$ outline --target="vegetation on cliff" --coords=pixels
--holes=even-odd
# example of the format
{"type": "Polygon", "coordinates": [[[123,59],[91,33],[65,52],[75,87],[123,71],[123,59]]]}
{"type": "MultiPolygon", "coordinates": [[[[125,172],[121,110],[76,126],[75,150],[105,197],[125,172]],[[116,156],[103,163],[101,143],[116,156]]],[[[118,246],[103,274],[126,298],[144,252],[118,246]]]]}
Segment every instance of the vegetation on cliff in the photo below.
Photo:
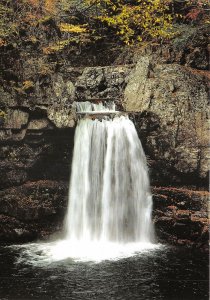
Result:
{"type": "Polygon", "coordinates": [[[25,0],[17,1],[3,0],[0,6],[0,46],[5,46],[12,42],[18,43],[22,41],[35,44],[41,50],[46,54],[61,50],[70,44],[79,43],[93,42],[104,37],[109,38],[114,35],[116,41],[122,41],[127,44],[139,42],[150,39],[157,39],[170,38],[173,34],[173,21],[190,22],[200,22],[201,20],[205,23],[209,23],[207,14],[209,7],[207,0],[199,1],[192,0],[188,1],[172,0],[135,0],[131,1],[123,0],[107,0],[99,1],[95,0],[75,1],[64,0],[60,1],[56,0],[25,0]],[[48,41],[44,41],[43,31],[48,41]],[[49,40],[51,40],[51,44],[49,45],[49,40]],[[48,42],[48,51],[46,48],[48,42]]]}
{"type": "Polygon", "coordinates": [[[85,61],[90,65],[97,64],[98,60],[102,64],[106,64],[105,60],[113,56],[113,61],[124,47],[131,45],[140,46],[146,42],[152,42],[158,44],[162,44],[178,34],[176,23],[209,24],[208,16],[209,8],[208,0],[197,1],[193,0],[131,0],[105,0],[101,1],[93,0],[86,0],[82,1],[76,0],[22,0],[18,1],[2,0],[0,6],[0,51],[1,55],[0,68],[0,80],[4,86],[12,86],[15,93],[24,95],[33,91],[37,78],[50,76],[57,70],[59,66],[71,63],[78,65],[79,60],[81,64],[85,61]]]}

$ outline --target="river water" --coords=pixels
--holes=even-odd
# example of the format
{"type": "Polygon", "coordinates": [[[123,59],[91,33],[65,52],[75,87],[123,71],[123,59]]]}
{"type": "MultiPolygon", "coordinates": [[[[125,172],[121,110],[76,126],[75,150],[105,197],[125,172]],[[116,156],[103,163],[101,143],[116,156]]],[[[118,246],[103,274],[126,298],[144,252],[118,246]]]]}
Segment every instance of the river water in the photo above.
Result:
{"type": "Polygon", "coordinates": [[[97,262],[89,262],[75,261],[69,258],[58,261],[44,262],[40,263],[39,256],[42,257],[42,253],[37,253],[37,257],[34,261],[29,259],[29,254],[18,246],[13,246],[9,247],[5,245],[0,247],[0,300],[28,300],[32,299],[47,300],[67,299],[84,300],[94,299],[99,300],[105,299],[118,300],[136,300],[134,299],[143,300],[205,300],[209,299],[208,294],[208,256],[198,251],[193,251],[188,249],[162,246],[156,249],[150,250],[117,260],[108,260],[97,262]]]}

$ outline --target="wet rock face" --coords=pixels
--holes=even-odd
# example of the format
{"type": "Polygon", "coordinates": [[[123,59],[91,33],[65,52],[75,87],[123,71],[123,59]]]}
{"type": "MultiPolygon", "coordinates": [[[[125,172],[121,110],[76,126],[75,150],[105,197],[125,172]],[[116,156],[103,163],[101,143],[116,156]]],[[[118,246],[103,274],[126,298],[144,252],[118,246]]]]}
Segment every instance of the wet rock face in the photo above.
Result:
{"type": "Polygon", "coordinates": [[[164,64],[153,64],[150,57],[144,56],[138,62],[136,66],[127,79],[127,84],[124,95],[124,107],[126,111],[141,113],[141,117],[133,117],[136,125],[143,140],[146,153],[151,161],[151,167],[156,170],[161,169],[163,173],[164,180],[171,173],[172,182],[183,183],[184,176],[190,176],[191,184],[197,181],[203,182],[207,181],[208,170],[207,166],[209,157],[208,148],[208,88],[203,77],[195,72],[191,69],[175,64],[168,65],[164,64]]]}
{"type": "Polygon", "coordinates": [[[197,191],[165,187],[153,188],[153,203],[154,207],[153,214],[154,222],[158,239],[177,245],[183,245],[191,247],[198,247],[208,251],[208,227],[209,223],[208,216],[208,201],[210,194],[209,192],[201,191],[197,191]]]}
{"type": "Polygon", "coordinates": [[[62,229],[63,222],[65,214],[67,202],[68,188],[68,183],[61,181],[48,181],[42,181],[30,182],[15,188],[10,188],[0,192],[0,241],[25,241],[41,238],[49,237],[50,234],[62,229]]]}

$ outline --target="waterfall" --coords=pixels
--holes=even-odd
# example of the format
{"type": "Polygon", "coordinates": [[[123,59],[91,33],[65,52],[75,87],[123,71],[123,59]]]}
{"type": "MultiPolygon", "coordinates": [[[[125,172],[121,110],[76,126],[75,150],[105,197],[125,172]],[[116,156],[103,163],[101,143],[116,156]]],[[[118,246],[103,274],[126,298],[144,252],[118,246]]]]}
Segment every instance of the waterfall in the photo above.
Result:
{"type": "MultiPolygon", "coordinates": [[[[79,121],[76,129],[70,185],[68,210],[65,224],[66,234],[66,240],[70,241],[85,242],[115,242],[120,243],[137,242],[148,243],[152,242],[154,237],[151,219],[152,203],[146,158],[144,152],[133,123],[127,116],[116,116],[113,118],[105,118],[100,121],[96,119],[84,118],[79,121]]],[[[83,102],[76,105],[77,110],[91,114],[91,111],[112,111],[116,109],[113,105],[105,106],[101,104],[97,105],[89,102],[83,102]]]]}
{"type": "Polygon", "coordinates": [[[127,116],[123,116],[116,111],[113,103],[99,104],[92,104],[88,102],[74,103],[80,119],[76,128],[72,167],[69,191],[69,200],[65,223],[65,235],[60,239],[53,240],[46,243],[34,243],[23,246],[22,256],[19,260],[30,262],[36,265],[42,265],[56,261],[61,261],[69,258],[78,261],[91,261],[98,262],[109,259],[118,259],[157,249],[161,246],[155,243],[151,218],[152,204],[146,158],[133,123],[127,116]],[[98,112],[102,114],[98,120],[98,112]]]}
{"type": "Polygon", "coordinates": [[[100,112],[100,111],[102,112],[115,111],[115,105],[113,101],[107,101],[105,104],[105,106],[102,102],[96,103],[92,103],[88,101],[84,101],[86,102],[74,102],[73,106],[76,110],[78,112],[91,112],[95,111],[100,112]]]}

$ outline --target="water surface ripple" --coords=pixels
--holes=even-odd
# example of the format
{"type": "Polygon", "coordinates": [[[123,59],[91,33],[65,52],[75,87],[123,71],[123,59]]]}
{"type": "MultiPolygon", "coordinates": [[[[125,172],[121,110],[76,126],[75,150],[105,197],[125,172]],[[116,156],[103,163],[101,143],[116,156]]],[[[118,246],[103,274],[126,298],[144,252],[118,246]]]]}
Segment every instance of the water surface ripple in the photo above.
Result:
{"type": "Polygon", "coordinates": [[[20,255],[20,247],[12,247],[0,246],[0,300],[28,300],[32,299],[47,300],[67,299],[84,300],[94,299],[99,300],[107,299],[116,300],[154,300],[208,300],[208,256],[198,251],[186,249],[179,249],[172,247],[165,247],[117,260],[109,260],[96,263],[90,262],[77,262],[69,258],[60,261],[39,265],[34,265],[24,260],[17,262],[20,255]]]}

